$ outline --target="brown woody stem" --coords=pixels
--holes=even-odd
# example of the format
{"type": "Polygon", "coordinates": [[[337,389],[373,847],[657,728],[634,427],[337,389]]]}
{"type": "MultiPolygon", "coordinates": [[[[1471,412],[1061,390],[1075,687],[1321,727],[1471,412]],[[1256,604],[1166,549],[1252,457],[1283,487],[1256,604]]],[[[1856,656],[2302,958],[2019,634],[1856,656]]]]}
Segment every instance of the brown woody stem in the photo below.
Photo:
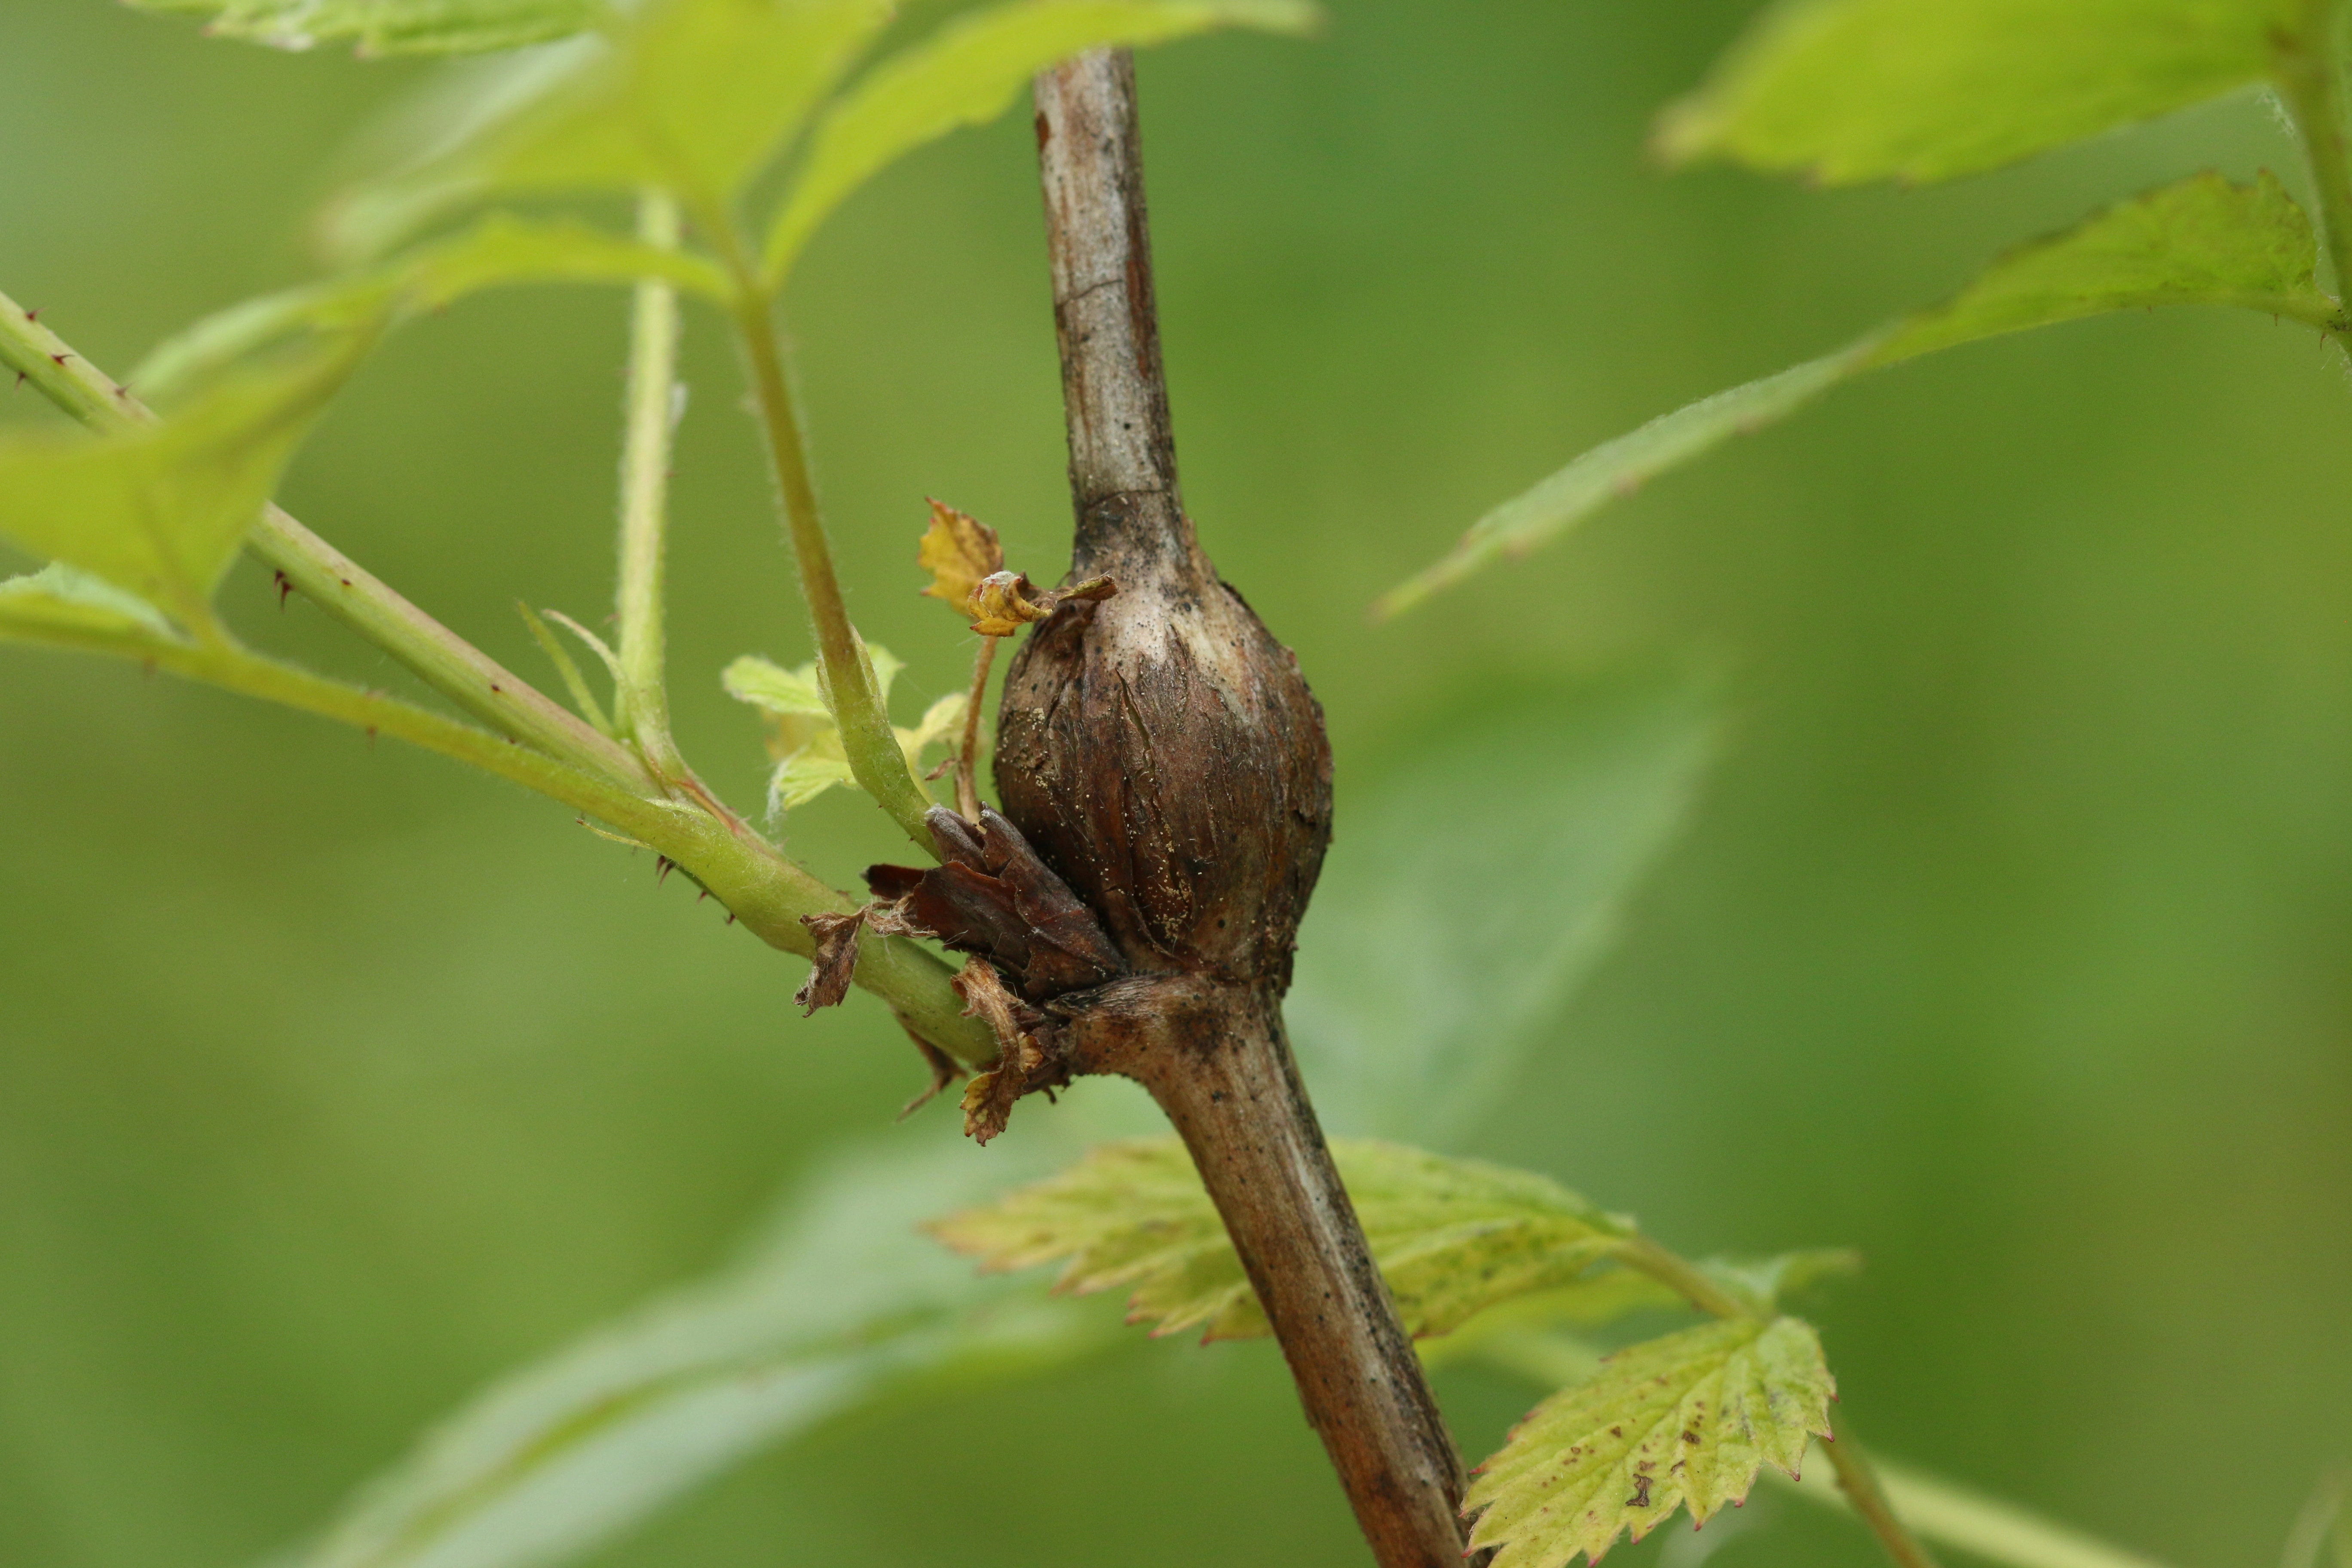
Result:
{"type": "MultiPolygon", "coordinates": [[[[1083,1070],[1125,1072],[1148,1087],[1183,1138],[1223,1219],[1289,1363],[1305,1405],[1382,1568],[1453,1568],[1464,1556],[1461,1465],[1381,1278],[1292,1061],[1278,1014],[1287,960],[1277,976],[1202,973],[1121,982],[1118,997],[1078,1023],[1083,1070]]],[[[1038,138],[1076,505],[1075,575],[1117,574],[1121,593],[1105,610],[1139,616],[1156,592],[1180,605],[1223,594],[1181,510],[1158,338],[1131,60],[1124,51],[1096,51],[1039,76],[1035,87],[1038,138]]]]}
{"type": "Polygon", "coordinates": [[[1381,1568],[1459,1568],[1465,1549],[1459,1510],[1464,1484],[1460,1462],[1336,1169],[1287,1045],[1276,1000],[1261,993],[1189,976],[1125,981],[1105,988],[1076,1024],[1075,1054],[1081,1071],[1123,1073],[1145,1085],[1184,1142],[1219,1212],[1292,1372],[1303,1402],[1381,1568]]]}

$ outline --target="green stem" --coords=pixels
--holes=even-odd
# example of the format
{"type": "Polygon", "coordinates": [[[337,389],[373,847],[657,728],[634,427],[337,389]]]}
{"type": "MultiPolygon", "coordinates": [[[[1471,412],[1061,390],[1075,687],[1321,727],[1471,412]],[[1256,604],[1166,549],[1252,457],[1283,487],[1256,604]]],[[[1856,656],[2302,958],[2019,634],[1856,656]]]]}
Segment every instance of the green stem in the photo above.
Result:
{"type": "MultiPolygon", "coordinates": [[[[1846,1432],[1823,1444],[1853,1510],[1878,1537],[1888,1555],[1902,1568],[1938,1568],[1935,1558],[1893,1510],[1863,1448],[1853,1437],[1848,1422],[1846,1432]]],[[[1618,1253],[1621,1260],[1684,1295],[1694,1306],[1720,1319],[1759,1318],[1759,1309],[1695,1266],[1644,1236],[1629,1238],[1618,1253]]]]}
{"type": "MultiPolygon", "coordinates": [[[[1978,1494],[1951,1483],[1881,1460],[1876,1465],[1884,1498],[1897,1505],[1919,1533],[1954,1549],[2015,1568],[2163,1568],[2153,1560],[2042,1518],[2009,1503],[1978,1494]]],[[[1764,1473],[1805,1499],[1833,1507],[1852,1507],[1842,1482],[1813,1469],[1794,1482],[1769,1468],[1764,1473]]]]}
{"type": "Polygon", "coordinates": [[[1684,1296],[1696,1309],[1723,1319],[1754,1318],[1759,1315],[1754,1307],[1694,1264],[1677,1256],[1645,1236],[1634,1236],[1622,1246],[1618,1255],[1622,1262],[1648,1275],[1684,1296]]]}
{"type": "MultiPolygon", "coordinates": [[[[435,689],[493,729],[577,768],[635,788],[652,791],[656,782],[633,754],[449,630],[274,505],[266,507],[247,542],[256,553],[334,618],[392,656],[435,689]]],[[[5,294],[0,294],[0,365],[18,374],[66,413],[100,431],[125,430],[155,420],[153,413],[5,294]]]]}
{"type": "MultiPolygon", "coordinates": [[[[828,887],[763,842],[737,833],[698,805],[640,795],[473,725],[255,653],[231,641],[197,644],[157,637],[129,643],[109,635],[61,632],[41,639],[53,646],[121,657],[194,680],[339,721],[374,736],[383,734],[477,767],[594,817],[677,864],[757,937],[781,950],[811,959],[815,946],[802,916],[851,913],[856,902],[828,887]]],[[[946,965],[912,942],[892,939],[862,942],[856,981],[881,996],[912,1030],[969,1064],[982,1065],[995,1057],[996,1043],[984,1026],[966,1016],[946,965]]]]}
{"type": "Polygon", "coordinates": [[[925,818],[933,803],[915,778],[893,730],[843,597],[828,544],[771,301],[733,226],[720,214],[698,214],[734,282],[732,310],[773,468],[781,510],[793,550],[800,584],[813,623],[820,668],[851,771],[858,783],[926,854],[938,855],[925,818]]]}
{"type": "Polygon", "coordinates": [[[1903,1568],[1938,1568],[1935,1558],[1896,1515],[1866,1454],[1853,1436],[1850,1418],[1842,1413],[1832,1426],[1844,1428],[1824,1443],[1841,1487],[1853,1509],[1877,1536],[1889,1555],[1903,1568]]]}
{"type": "Polygon", "coordinates": [[[2340,0],[2303,0],[2298,26],[2283,39],[2274,67],[2277,81],[2305,145],[2319,205],[2323,241],[2334,268],[2339,297],[2352,290],[2352,158],[2347,150],[2338,43],[2340,0]]]}
{"type": "MultiPolygon", "coordinates": [[[[671,735],[665,672],[666,512],[675,406],[679,314],[676,289],[667,281],[649,278],[636,284],[634,301],[621,483],[622,495],[617,595],[618,727],[636,745],[650,769],[664,779],[680,779],[688,770],[671,735]]],[[[676,205],[667,195],[650,190],[640,199],[638,234],[647,244],[675,250],[680,227],[676,205]]]]}
{"type": "MultiPolygon", "coordinates": [[[[60,647],[111,654],[404,741],[478,767],[603,820],[680,866],[762,942],[805,958],[815,951],[803,915],[849,912],[856,904],[788,859],[688,779],[689,800],[669,800],[632,752],[533,689],[271,505],[265,509],[249,541],[256,552],[339,619],[499,731],[495,733],[260,656],[221,636],[201,643],[60,634],[42,639],[60,647]]],[[[913,1031],[963,1061],[978,1066],[994,1059],[996,1042],[984,1024],[965,1016],[947,964],[913,942],[895,938],[861,942],[855,981],[881,997],[913,1031]]],[[[5,296],[0,294],[0,364],[18,372],[67,413],[105,432],[133,427],[156,416],[5,296]]]]}

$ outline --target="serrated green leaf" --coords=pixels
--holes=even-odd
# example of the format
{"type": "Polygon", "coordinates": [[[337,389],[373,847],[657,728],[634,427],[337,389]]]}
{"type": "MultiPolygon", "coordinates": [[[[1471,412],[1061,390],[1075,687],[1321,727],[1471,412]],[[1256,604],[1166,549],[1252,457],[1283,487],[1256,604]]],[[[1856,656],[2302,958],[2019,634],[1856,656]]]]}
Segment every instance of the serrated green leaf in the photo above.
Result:
{"type": "Polygon", "coordinates": [[[814,661],[792,671],[758,656],[742,656],[729,665],[721,673],[722,687],[730,695],[776,716],[811,717],[831,721],[831,712],[817,681],[814,661]]]}
{"type": "Polygon", "coordinates": [[[2293,0],[1783,0],[1758,22],[1698,93],[1668,110],[1658,131],[1661,151],[1676,161],[1725,157],[1767,170],[1800,172],[1832,185],[1889,177],[1922,183],[1991,168],[2061,144],[2203,101],[2263,79],[2297,19],[2293,0]]]}
{"type": "Polygon", "coordinates": [[[356,337],[267,371],[253,371],[223,384],[177,416],[160,425],[95,439],[43,433],[0,440],[0,534],[36,555],[73,565],[193,626],[207,622],[209,597],[298,445],[359,355],[356,337]]]}
{"type": "Polygon", "coordinates": [[[178,639],[166,617],[152,605],[99,578],[55,562],[37,573],[0,581],[0,638],[83,647],[118,647],[129,648],[178,639]]]}
{"type": "Polygon", "coordinates": [[[1558,473],[1478,520],[1447,556],[1382,597],[1378,611],[1392,616],[1502,557],[1517,557],[1555,538],[1608,502],[1730,439],[1773,424],[1859,374],[1961,343],[2118,310],[2186,304],[2233,305],[2334,333],[2347,329],[2343,311],[2314,281],[2315,241],[2308,217],[2269,173],[2242,186],[2210,172],[2116,204],[2066,232],[2011,250],[1950,300],[1914,314],[1832,354],[1679,409],[1584,454],[1558,473]]]}
{"type": "Polygon", "coordinates": [[[2022,246],[2004,256],[1951,300],[1906,318],[1879,344],[1868,363],[1884,365],[1969,342],[2112,311],[2184,304],[2231,305],[2327,330],[2340,324],[2338,307],[2315,283],[2316,237],[2306,214],[2267,170],[2243,186],[2210,171],[2115,205],[2071,231],[2022,246]]]}
{"type": "MultiPolygon", "coordinates": [[[[1455,1364],[1474,1357],[1503,1364],[1532,1346],[1544,1346],[1535,1353],[1551,1363],[1559,1361],[1551,1347],[1582,1342],[1554,1332],[1562,1325],[1592,1329],[1644,1311],[1679,1311],[1690,1306],[1676,1291],[1638,1270],[1605,1262],[1570,1284],[1519,1295],[1486,1308],[1445,1336],[1423,1340],[1416,1347],[1424,1364],[1433,1367],[1455,1364]]],[[[1591,1367],[1574,1375],[1547,1375],[1537,1380],[1553,1387],[1591,1374],[1591,1367]]],[[[1576,1352],[1598,1365],[1599,1354],[1580,1350],[1576,1352]]]]}
{"type": "Polygon", "coordinates": [[[1701,1524],[1724,1505],[1743,1501],[1760,1466],[1769,1463],[1796,1474],[1811,1436],[1829,1436],[1826,1406],[1835,1389],[1813,1331],[1799,1320],[1782,1317],[1769,1323],[1748,1318],[1714,1322],[1630,1348],[1610,1358],[1597,1377],[1544,1401],[1514,1430],[1504,1448],[1480,1468],[1465,1501],[1465,1512],[1476,1512],[1471,1548],[1497,1548],[1492,1568],[1562,1568],[1579,1553],[1595,1563],[1622,1532],[1638,1541],[1685,1503],[1701,1524]]]}
{"type": "Polygon", "coordinates": [[[140,10],[202,17],[208,34],[296,51],[348,40],[361,55],[459,54],[507,48],[566,37],[606,23],[614,14],[609,0],[129,0],[140,10]]]}
{"type": "Polygon", "coordinates": [[[915,1222],[949,1194],[971,1193],[990,1175],[956,1148],[850,1159],[803,1192],[736,1266],[608,1325],[482,1393],[350,1504],[313,1544],[282,1561],[285,1568],[522,1568],[571,1557],[610,1539],[748,1455],[875,1400],[940,1379],[1016,1373],[1093,1352],[1106,1342],[1099,1321],[997,1281],[982,1281],[918,1236],[915,1222]]]}
{"type": "MultiPolygon", "coordinates": [[[[777,764],[770,779],[769,804],[772,814],[780,815],[839,785],[858,786],[823,685],[820,668],[814,660],[792,670],[755,656],[742,656],[722,671],[721,684],[730,695],[764,711],[771,719],[768,750],[777,764]]],[[[934,700],[917,727],[893,727],[912,773],[919,780],[925,768],[923,752],[956,731],[961,721],[965,699],[960,692],[934,700]]],[[[885,704],[905,664],[884,647],[861,645],[874,677],[875,689],[885,704]]]]}
{"type": "Polygon", "coordinates": [[[945,695],[932,701],[916,727],[894,726],[894,733],[906,758],[908,768],[921,788],[929,767],[929,752],[960,734],[965,713],[968,697],[960,692],[945,695]]]}
{"type": "Polygon", "coordinates": [[[1688,680],[1621,679],[1514,701],[1472,718],[1447,720],[1414,738],[1406,761],[1365,795],[1346,798],[1348,830],[1335,844],[1303,928],[1286,1014],[1294,1049],[1327,1128],[1447,1147],[1504,1093],[1519,1061],[1612,940],[1620,906],[1683,820],[1709,751],[1709,705],[1688,680]]]}
{"type": "Polygon", "coordinates": [[[837,785],[858,787],[836,731],[828,730],[822,738],[797,751],[777,764],[770,778],[768,798],[771,816],[779,816],[809,802],[837,785]]]}
{"type": "Polygon", "coordinates": [[[1445,557],[1376,601],[1377,616],[1395,616],[1501,558],[1518,559],[1615,500],[1631,495],[1658,475],[1700,457],[1737,435],[1754,433],[1804,406],[1866,365],[1878,346],[1874,338],[1686,405],[1590,450],[1530,489],[1499,505],[1477,520],[1445,557]]]}
{"type": "Polygon", "coordinates": [[[241,359],[304,331],[329,331],[387,319],[395,311],[399,290],[397,279],[383,272],[310,285],[242,301],[208,315],[158,345],[132,369],[128,383],[150,404],[168,404],[220,374],[241,359]]]}
{"type": "Polygon", "coordinates": [[[533,220],[496,213],[457,237],[419,248],[398,266],[402,281],[413,293],[416,310],[437,310],[478,289],[509,283],[562,281],[620,283],[656,279],[711,300],[725,300],[729,290],[723,272],[706,258],[615,234],[573,219],[533,220]]]}
{"type": "Polygon", "coordinates": [[[353,166],[366,175],[338,191],[318,217],[317,237],[321,253],[340,267],[352,268],[375,261],[414,236],[421,226],[481,194],[478,174],[468,170],[470,149],[487,143],[584,81],[613,51],[608,37],[601,31],[505,54],[453,60],[420,80],[362,133],[353,166]]]}
{"type": "Polygon", "coordinates": [[[1302,0],[1023,0],[958,19],[871,70],[827,112],[814,139],[812,150],[768,236],[762,269],[772,284],[780,282],[814,231],[840,203],[878,171],[912,150],[962,126],[986,123],[1005,110],[1037,71],[1094,47],[1148,45],[1224,26],[1300,34],[1314,26],[1318,12],[1302,0]]]}
{"type": "MultiPolygon", "coordinates": [[[[932,1234],[995,1271],[1066,1260],[1055,1289],[1076,1295],[1120,1287],[1129,1290],[1129,1321],[1150,1321],[1156,1336],[1204,1325],[1207,1339],[1254,1337],[1269,1331],[1229,1239],[1180,1141],[1163,1137],[1107,1142],[1058,1175],[935,1223],[932,1234]]],[[[1632,1227],[1545,1177],[1369,1140],[1334,1140],[1332,1152],[1408,1333],[1442,1335],[1497,1301],[1568,1284],[1612,1254],[1632,1227]]]]}
{"type": "Polygon", "coordinates": [[[478,195],[502,190],[669,190],[698,213],[729,201],[803,124],[861,48],[890,18],[889,0],[650,0],[613,34],[614,47],[471,140],[378,187],[377,195],[436,205],[461,192],[478,195]]]}
{"type": "Polygon", "coordinates": [[[471,293],[497,286],[555,282],[625,284],[653,277],[709,298],[724,298],[727,284],[718,268],[705,258],[644,243],[571,219],[534,220],[494,213],[460,235],[425,246],[357,275],[247,300],[216,312],[158,346],[132,373],[132,383],[149,398],[167,398],[213,376],[238,359],[297,332],[339,330],[376,319],[438,311],[471,293]]]}
{"type": "MultiPolygon", "coordinates": [[[[2166,1568],[2160,1562],[1969,1488],[1889,1460],[1884,1453],[1874,1448],[1871,1462],[1880,1487],[1902,1523],[1922,1541],[2011,1568],[2166,1568]]],[[[1602,1372],[1606,1361],[1593,1346],[1575,1335],[1512,1327],[1481,1337],[1475,1323],[1451,1339],[1434,1343],[1449,1352],[1462,1340],[1468,1353],[1497,1371],[1548,1389],[1587,1383],[1602,1372]]],[[[1790,1478],[1770,1468],[1759,1469],[1759,1479],[1778,1482],[1789,1494],[1850,1514],[1853,1505],[1828,1467],[1820,1467],[1790,1478]]],[[[2284,1568],[2317,1568],[2300,1559],[2293,1543],[2283,1558],[2284,1568]]],[[[1423,1346],[1426,1361],[1433,1346],[1423,1346]]]]}

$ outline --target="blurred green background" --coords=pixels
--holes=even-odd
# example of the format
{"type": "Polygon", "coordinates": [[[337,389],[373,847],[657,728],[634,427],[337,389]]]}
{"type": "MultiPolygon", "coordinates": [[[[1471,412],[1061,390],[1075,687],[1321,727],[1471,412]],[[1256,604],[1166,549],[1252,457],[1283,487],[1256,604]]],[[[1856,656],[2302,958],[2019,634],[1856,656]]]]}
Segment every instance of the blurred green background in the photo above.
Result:
{"type": "MultiPolygon", "coordinates": [[[[1323,41],[1213,38],[1142,64],[1167,345],[1190,502],[1212,552],[1300,658],[1329,710],[1346,804],[1431,718],[1623,661],[1711,666],[1727,700],[1727,745],[1694,820],[1478,1151],[1556,1173],[1690,1251],[1853,1242],[1870,1264],[1821,1311],[1850,1415],[1885,1449],[2194,1568],[2267,1563],[2323,1464],[2352,1447],[2352,416],[2342,363],[2300,331],[2220,312],[2111,319],[1973,349],[1872,381],[1600,518],[1573,542],[1379,628],[1362,606],[1488,505],[1652,413],[1829,347],[2103,199],[2202,167],[2295,169],[2270,110],[2246,97],[1953,187],[1821,195],[1728,172],[1663,178],[1643,159],[1644,124],[1738,29],[1749,0],[1339,0],[1323,41]]],[[[775,1190],[845,1141],[950,1137],[945,1112],[888,1130],[919,1066],[869,1001],[805,1023],[787,1005],[802,973],[557,809],[425,756],[108,664],[10,650],[0,683],[0,1563],[58,1568],[216,1568],[292,1539],[483,1379],[714,1260],[775,1190]]],[[[1145,1343],[1049,1380],[866,1417],[740,1471],[598,1563],[1356,1563],[1363,1555],[1270,1350],[1145,1343]]],[[[911,569],[926,493],[991,519],[1031,572],[1053,575],[1067,530],[1055,376],[1027,132],[1019,117],[920,154],[859,197],[817,244],[791,301],[822,469],[856,612],[926,698],[959,684],[966,646],[911,569]]],[[[9,0],[0,16],[0,285],[110,368],[202,311],[307,275],[305,226],[347,141],[425,68],[264,54],[92,0],[9,0]]],[[[308,521],[518,668],[540,670],[511,600],[603,615],[618,403],[619,296],[545,290],[474,300],[395,342],[304,455],[285,499],[308,521]]],[[[698,317],[678,476],[674,673],[687,747],[737,801],[759,793],[757,727],[716,686],[728,657],[806,653],[729,353],[698,317]]],[[[1760,1493],[1735,1531],[1662,1531],[1668,1565],[1869,1563],[1861,1533],[1760,1493]]],[[[362,679],[394,673],[244,566],[224,603],[257,637],[362,679]]],[[[891,841],[860,800],[832,797],[793,818],[792,844],[839,881],[891,841]]],[[[1490,1448],[1529,1392],[1465,1373],[1442,1388],[1469,1447],[1490,1448]]]]}

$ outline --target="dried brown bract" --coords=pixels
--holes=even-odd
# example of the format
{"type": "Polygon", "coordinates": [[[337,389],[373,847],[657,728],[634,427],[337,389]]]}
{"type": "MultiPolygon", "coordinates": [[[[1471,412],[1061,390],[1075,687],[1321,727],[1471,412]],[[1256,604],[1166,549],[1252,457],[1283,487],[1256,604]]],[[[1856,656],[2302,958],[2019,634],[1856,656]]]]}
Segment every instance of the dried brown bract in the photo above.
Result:
{"type": "Polygon", "coordinates": [[[857,953],[857,933],[866,919],[865,910],[847,914],[817,914],[802,917],[801,923],[811,931],[817,945],[809,979],[793,997],[807,1016],[823,1007],[839,1005],[845,998],[854,975],[857,953]]]}
{"type": "Polygon", "coordinates": [[[962,1099],[966,1134],[983,1145],[1006,1128],[1013,1105],[1024,1095],[1065,1087],[1074,1075],[1055,1023],[1005,987],[995,967],[985,958],[974,956],[952,984],[967,1001],[966,1014],[987,1020],[1001,1044],[997,1065],[971,1079],[962,1099]]]}
{"type": "Polygon", "coordinates": [[[868,868],[865,877],[877,898],[893,902],[897,917],[956,951],[982,955],[993,962],[1032,1003],[1093,986],[1123,973],[1127,965],[1091,912],[1003,816],[983,807],[977,828],[951,811],[936,806],[927,819],[946,863],[928,870],[884,864],[868,868]]]}
{"type": "Polygon", "coordinates": [[[901,1108],[897,1120],[903,1121],[966,1075],[968,1069],[908,1027],[907,1033],[924,1060],[931,1075],[928,1086],[901,1108]]]}

